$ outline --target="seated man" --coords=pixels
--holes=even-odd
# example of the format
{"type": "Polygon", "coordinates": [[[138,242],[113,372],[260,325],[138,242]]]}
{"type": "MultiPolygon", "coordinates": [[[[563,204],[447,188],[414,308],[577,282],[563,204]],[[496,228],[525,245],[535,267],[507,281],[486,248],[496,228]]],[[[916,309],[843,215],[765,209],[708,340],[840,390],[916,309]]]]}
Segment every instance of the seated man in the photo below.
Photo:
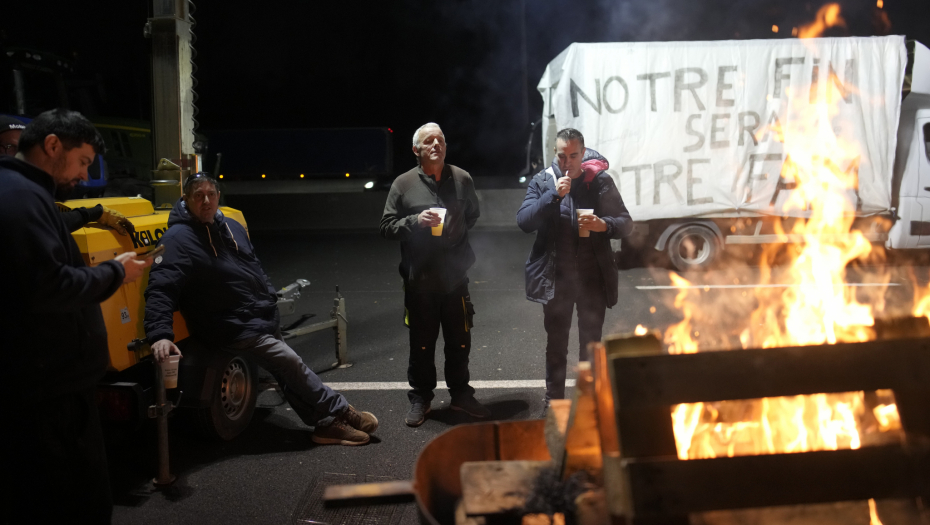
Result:
{"type": "Polygon", "coordinates": [[[184,317],[191,335],[205,345],[237,354],[246,355],[275,376],[286,398],[303,422],[315,428],[310,438],[318,444],[363,445],[379,424],[373,413],[356,411],[343,396],[325,385],[289,346],[275,336],[280,332],[276,293],[254,252],[244,227],[234,220],[225,218],[218,208],[219,193],[216,180],[205,174],[196,174],[184,181],[184,194],[169,214],[169,229],[158,241],[165,246],[164,256],[154,260],[145,294],[146,305],[144,326],[156,360],[160,362],[170,354],[181,354],[174,344],[172,313],[178,309],[184,317]]]}

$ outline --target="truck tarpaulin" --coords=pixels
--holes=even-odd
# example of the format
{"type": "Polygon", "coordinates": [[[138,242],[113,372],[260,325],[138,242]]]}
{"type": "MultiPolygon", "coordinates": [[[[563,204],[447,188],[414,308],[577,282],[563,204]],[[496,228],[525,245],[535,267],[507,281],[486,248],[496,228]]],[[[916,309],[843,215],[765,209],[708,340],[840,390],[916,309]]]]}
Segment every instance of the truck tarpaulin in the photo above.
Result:
{"type": "Polygon", "coordinates": [[[635,220],[705,216],[768,215],[807,216],[810,212],[800,207],[784,207],[793,182],[781,169],[794,148],[804,149],[809,138],[788,131],[796,127],[814,127],[833,134],[849,154],[819,160],[844,173],[858,171],[858,190],[848,189],[850,212],[865,215],[886,212],[891,206],[891,180],[907,55],[903,36],[861,38],[835,38],[700,42],[572,44],[549,64],[538,86],[544,100],[544,147],[551,151],[556,130],[569,127],[582,131],[587,145],[606,155],[625,202],[635,220]]]}

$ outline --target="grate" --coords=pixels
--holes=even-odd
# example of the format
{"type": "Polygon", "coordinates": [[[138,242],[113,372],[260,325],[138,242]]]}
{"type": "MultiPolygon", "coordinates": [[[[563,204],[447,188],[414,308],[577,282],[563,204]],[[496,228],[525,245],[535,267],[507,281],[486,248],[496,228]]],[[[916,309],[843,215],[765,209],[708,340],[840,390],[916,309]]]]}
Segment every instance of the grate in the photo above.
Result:
{"type": "Polygon", "coordinates": [[[329,525],[415,525],[418,521],[415,503],[359,506],[355,507],[328,508],[324,506],[323,493],[327,486],[334,485],[393,481],[394,478],[379,476],[330,473],[324,473],[314,478],[301,498],[291,521],[292,525],[306,525],[310,524],[329,525]]]}

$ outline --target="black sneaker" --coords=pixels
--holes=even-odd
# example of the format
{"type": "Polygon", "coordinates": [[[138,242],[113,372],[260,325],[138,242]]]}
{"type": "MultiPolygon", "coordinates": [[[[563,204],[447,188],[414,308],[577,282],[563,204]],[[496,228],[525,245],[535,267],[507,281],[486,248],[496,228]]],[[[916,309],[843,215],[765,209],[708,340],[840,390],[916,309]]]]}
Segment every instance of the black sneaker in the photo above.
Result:
{"type": "Polygon", "coordinates": [[[452,401],[450,407],[452,410],[463,411],[472,417],[481,418],[485,418],[490,417],[491,413],[490,410],[478,402],[472,395],[468,397],[459,399],[452,401]]]}
{"type": "Polygon", "coordinates": [[[413,402],[405,418],[405,424],[411,427],[417,427],[424,423],[427,414],[430,412],[431,408],[428,403],[413,402]]]}
{"type": "Polygon", "coordinates": [[[370,438],[368,434],[352,427],[340,417],[336,417],[330,425],[316,427],[311,436],[311,440],[316,443],[326,445],[333,444],[349,446],[363,445],[369,442],[370,438]]]}

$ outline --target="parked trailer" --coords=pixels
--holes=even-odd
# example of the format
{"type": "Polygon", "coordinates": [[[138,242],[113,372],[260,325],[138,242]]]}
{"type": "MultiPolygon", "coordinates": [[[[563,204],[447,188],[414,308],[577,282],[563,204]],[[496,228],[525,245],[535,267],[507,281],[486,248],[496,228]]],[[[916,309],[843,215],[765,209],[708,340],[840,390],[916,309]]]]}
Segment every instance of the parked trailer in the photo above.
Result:
{"type": "Polygon", "coordinates": [[[810,217],[810,206],[795,206],[788,201],[797,184],[789,172],[790,154],[799,146],[785,130],[814,115],[851,154],[813,160],[823,168],[856,179],[855,187],[837,189],[846,195],[846,212],[868,240],[895,249],[930,248],[930,51],[923,44],[896,36],[886,37],[797,39],[701,42],[573,44],[549,63],[538,86],[544,102],[541,137],[547,165],[552,160],[556,130],[569,127],[581,130],[587,146],[603,153],[634,221],[633,234],[622,242],[622,251],[664,252],[677,270],[698,270],[710,267],[722,251],[733,246],[804,242],[801,236],[786,234],[777,226],[810,217]]]}

